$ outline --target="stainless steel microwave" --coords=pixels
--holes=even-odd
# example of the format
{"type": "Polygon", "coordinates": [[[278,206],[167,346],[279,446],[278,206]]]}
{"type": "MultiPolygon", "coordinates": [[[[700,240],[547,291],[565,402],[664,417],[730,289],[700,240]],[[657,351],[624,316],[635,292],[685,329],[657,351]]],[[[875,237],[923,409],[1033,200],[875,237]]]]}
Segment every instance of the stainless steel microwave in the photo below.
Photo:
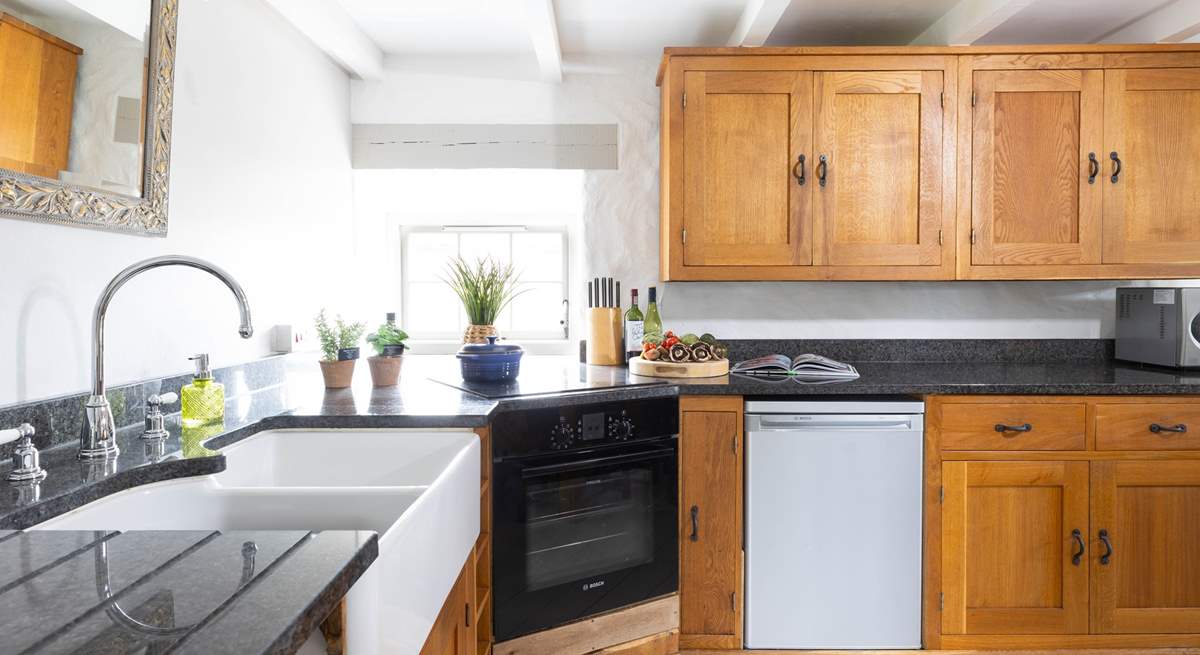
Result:
{"type": "Polygon", "coordinates": [[[1115,356],[1120,360],[1174,367],[1200,368],[1200,288],[1166,287],[1131,287],[1117,289],[1116,304],[1116,333],[1115,356]]]}

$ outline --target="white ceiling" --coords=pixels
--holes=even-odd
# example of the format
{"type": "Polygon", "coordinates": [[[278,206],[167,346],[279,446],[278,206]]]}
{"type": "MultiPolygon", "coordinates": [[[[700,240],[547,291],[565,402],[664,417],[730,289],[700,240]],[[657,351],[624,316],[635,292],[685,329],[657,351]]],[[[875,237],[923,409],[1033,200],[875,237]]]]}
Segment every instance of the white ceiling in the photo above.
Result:
{"type": "Polygon", "coordinates": [[[1200,34],[1200,0],[304,0],[267,0],[355,75],[370,76],[383,66],[383,58],[458,56],[536,56],[546,81],[560,81],[563,57],[594,54],[655,56],[666,46],[781,45],[902,45],[917,41],[924,44],[1083,43],[1102,41],[1144,42],[1186,40],[1200,34]],[[371,61],[366,65],[348,65],[346,61],[371,61]]]}

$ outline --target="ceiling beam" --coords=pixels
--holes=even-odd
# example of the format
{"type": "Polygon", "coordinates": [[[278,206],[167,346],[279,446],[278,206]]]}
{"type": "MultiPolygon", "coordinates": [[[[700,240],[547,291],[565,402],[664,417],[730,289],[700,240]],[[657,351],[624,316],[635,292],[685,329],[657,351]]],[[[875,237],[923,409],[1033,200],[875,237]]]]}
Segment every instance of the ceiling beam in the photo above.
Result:
{"type": "Polygon", "coordinates": [[[540,71],[540,76],[543,81],[557,83],[562,82],[563,75],[562,54],[557,29],[555,13],[552,0],[525,0],[527,25],[540,71]]]}
{"type": "Polygon", "coordinates": [[[778,24],[785,11],[790,4],[790,0],[747,0],[747,3],[727,43],[730,47],[747,46],[753,47],[762,46],[778,24]]]}
{"type": "Polygon", "coordinates": [[[971,45],[1010,19],[1021,10],[1032,4],[1036,0],[961,0],[915,39],[911,41],[913,45],[971,45]]]}
{"type": "Polygon", "coordinates": [[[265,0],[268,4],[353,77],[360,79],[380,79],[383,74],[383,52],[375,42],[365,34],[346,10],[334,0],[265,0]]]}
{"type": "Polygon", "coordinates": [[[1193,0],[1175,0],[1099,38],[1097,42],[1116,43],[1172,43],[1184,41],[1200,33],[1200,3],[1193,0]]]}

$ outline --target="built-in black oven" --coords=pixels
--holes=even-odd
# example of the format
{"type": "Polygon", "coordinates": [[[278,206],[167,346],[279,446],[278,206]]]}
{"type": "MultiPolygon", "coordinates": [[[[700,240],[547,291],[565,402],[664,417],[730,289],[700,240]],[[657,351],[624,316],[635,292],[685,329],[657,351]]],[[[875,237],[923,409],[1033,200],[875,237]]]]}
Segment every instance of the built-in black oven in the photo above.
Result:
{"type": "Polygon", "coordinates": [[[613,403],[586,404],[502,413],[493,421],[493,558],[494,630],[498,642],[676,591],[678,587],[677,468],[678,405],[676,399],[662,398],[613,403]]]}

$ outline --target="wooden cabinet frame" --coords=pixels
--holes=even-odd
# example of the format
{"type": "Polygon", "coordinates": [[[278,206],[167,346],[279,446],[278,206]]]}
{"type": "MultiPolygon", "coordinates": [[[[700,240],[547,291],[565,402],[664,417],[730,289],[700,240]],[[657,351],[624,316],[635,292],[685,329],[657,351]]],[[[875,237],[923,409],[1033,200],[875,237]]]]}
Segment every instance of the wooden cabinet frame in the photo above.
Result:
{"type": "MultiPolygon", "coordinates": [[[[665,280],[933,280],[954,278],[955,108],[951,101],[957,90],[956,57],[940,55],[879,56],[831,54],[758,57],[734,56],[670,56],[662,71],[661,140],[663,158],[660,164],[661,206],[660,235],[660,276],[665,280]],[[933,163],[928,152],[924,160],[922,174],[931,175],[937,163],[939,184],[921,185],[938,196],[922,198],[920,245],[862,247],[842,258],[847,263],[838,264],[838,255],[831,255],[827,240],[817,243],[824,233],[817,212],[808,209],[817,190],[816,168],[818,163],[815,151],[793,152],[788,165],[793,167],[799,154],[805,154],[806,184],[791,194],[793,216],[801,232],[795,238],[801,249],[824,248],[817,257],[826,257],[826,264],[810,265],[814,252],[802,252],[796,256],[797,265],[690,265],[685,262],[684,218],[688,179],[684,155],[686,144],[684,99],[687,73],[698,71],[709,73],[807,73],[816,77],[823,73],[866,71],[910,71],[920,75],[925,83],[938,74],[941,87],[921,96],[927,106],[936,102],[936,112],[922,112],[930,118],[923,131],[935,130],[941,143],[922,145],[940,150],[940,159],[933,163]],[[903,265],[891,265],[888,261],[905,261],[903,265]]],[[[808,120],[817,129],[815,112],[808,120]]],[[[803,147],[803,139],[797,139],[796,147],[803,147]]]]}
{"type": "MultiPolygon", "coordinates": [[[[660,277],[664,280],[942,280],[1159,279],[1200,277],[1200,242],[1174,243],[1123,241],[1115,225],[1120,219],[1119,194],[1104,185],[1111,166],[1108,155],[1121,132],[1107,123],[1097,128],[1094,117],[1106,122],[1114,102],[1107,86],[1118,83],[1120,70],[1200,68],[1200,45],[1152,44],[1134,45],[907,47],[666,48],[658,76],[662,90],[661,145],[660,277]],[[894,248],[842,257],[830,254],[819,206],[812,209],[813,265],[802,251],[791,265],[690,265],[684,262],[683,249],[685,164],[684,77],[691,70],[734,74],[811,71],[818,79],[823,72],[852,71],[941,71],[943,87],[940,97],[943,134],[941,184],[940,262],[936,265],[907,265],[912,260],[894,248]],[[1102,171],[1096,184],[1080,190],[1078,242],[1019,244],[995,248],[972,215],[973,140],[975,73],[981,71],[1079,72],[1088,117],[1083,155],[1095,151],[1102,171]],[[1096,130],[1103,130],[1102,144],[1089,143],[1096,130]],[[1098,83],[1105,97],[1094,102],[1098,83]]],[[[806,168],[811,179],[817,164],[815,152],[807,157],[806,168]]],[[[1080,161],[1080,177],[1086,178],[1089,162],[1080,161]]],[[[801,239],[809,239],[800,217],[801,239]]],[[[926,263],[931,253],[922,250],[922,263],[926,263]]],[[[803,206],[804,194],[796,194],[803,206]]]]}
{"type": "Polygon", "coordinates": [[[1180,407],[1187,404],[1200,404],[1200,398],[1173,396],[934,396],[926,397],[923,640],[926,649],[1022,649],[1200,647],[1200,634],[1180,632],[1200,621],[1200,610],[1150,608],[1145,610],[1116,607],[1112,592],[1117,567],[1099,565],[1098,558],[1105,548],[1097,537],[1098,529],[1107,528],[1119,548],[1123,537],[1114,527],[1113,493],[1118,484],[1136,485],[1143,484],[1200,486],[1200,446],[1195,450],[1097,450],[1097,424],[1108,419],[1097,408],[1115,405],[1180,407]],[[954,571],[947,571],[947,556],[962,545],[945,540],[943,516],[954,525],[957,500],[963,497],[949,486],[966,484],[959,474],[973,465],[1006,464],[996,470],[1009,477],[1024,470],[1043,474],[1039,484],[1050,484],[1057,471],[1065,475],[1074,467],[1074,487],[1079,488],[1081,475],[1087,478],[1090,516],[1075,521],[1087,524],[1087,601],[1089,606],[1084,629],[1059,630],[1057,635],[1045,626],[1023,634],[954,634],[942,629],[961,620],[959,599],[943,588],[946,581],[958,579],[954,571]],[[943,449],[940,432],[943,405],[966,404],[1086,405],[1085,450],[968,451],[943,449]]]}

